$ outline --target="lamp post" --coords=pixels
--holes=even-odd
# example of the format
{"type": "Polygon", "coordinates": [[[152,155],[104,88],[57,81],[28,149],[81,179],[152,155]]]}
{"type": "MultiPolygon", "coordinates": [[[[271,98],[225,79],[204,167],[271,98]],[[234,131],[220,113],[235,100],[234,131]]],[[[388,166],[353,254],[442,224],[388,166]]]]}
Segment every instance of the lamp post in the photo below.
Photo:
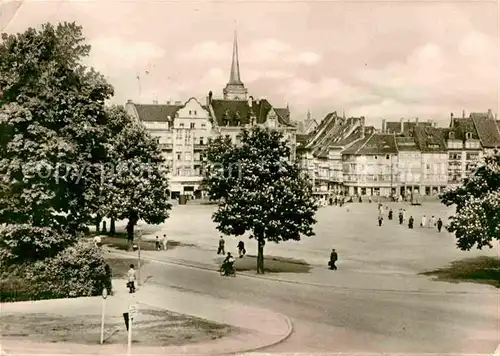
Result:
{"type": "Polygon", "coordinates": [[[141,286],[141,273],[140,275],[141,267],[141,254],[140,256],[141,248],[141,242],[142,232],[140,228],[137,228],[138,244],[138,261],[137,278],[138,286],[141,286]]]}

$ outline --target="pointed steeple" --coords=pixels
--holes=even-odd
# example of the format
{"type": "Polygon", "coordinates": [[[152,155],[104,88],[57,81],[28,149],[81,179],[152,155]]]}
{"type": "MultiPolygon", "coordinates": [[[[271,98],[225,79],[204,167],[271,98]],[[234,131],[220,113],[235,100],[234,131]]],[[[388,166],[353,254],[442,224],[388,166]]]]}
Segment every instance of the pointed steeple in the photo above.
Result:
{"type": "Polygon", "coordinates": [[[228,82],[226,86],[223,91],[225,101],[226,100],[247,100],[247,96],[248,92],[240,78],[238,51],[237,34],[235,29],[234,36],[232,59],[230,77],[228,82]]]}
{"type": "Polygon", "coordinates": [[[230,78],[228,84],[243,84],[241,81],[240,77],[239,64],[238,52],[237,33],[235,29],[234,36],[233,47],[232,62],[231,67],[230,78]]]}

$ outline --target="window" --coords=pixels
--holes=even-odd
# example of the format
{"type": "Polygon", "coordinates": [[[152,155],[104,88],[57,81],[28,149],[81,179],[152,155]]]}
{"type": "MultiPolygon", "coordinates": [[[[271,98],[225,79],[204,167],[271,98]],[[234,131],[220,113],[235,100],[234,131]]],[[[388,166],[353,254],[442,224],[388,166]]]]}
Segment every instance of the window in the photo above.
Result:
{"type": "Polygon", "coordinates": [[[182,130],[177,130],[176,135],[176,139],[178,140],[182,139],[182,130]]]}
{"type": "Polygon", "coordinates": [[[195,123],[193,122],[191,123],[190,124],[190,128],[193,129],[195,128],[195,123]]]}
{"type": "Polygon", "coordinates": [[[201,137],[199,139],[199,144],[202,145],[204,144],[204,139],[205,138],[201,137]]]}
{"type": "Polygon", "coordinates": [[[189,111],[189,115],[192,115],[192,111],[190,109],[189,111]]]}
{"type": "Polygon", "coordinates": [[[184,123],[180,123],[179,126],[180,128],[184,128],[184,123]]]}
{"type": "Polygon", "coordinates": [[[177,154],[176,152],[177,160],[181,160],[181,152],[177,152],[177,154]]]}
{"type": "Polygon", "coordinates": [[[160,143],[160,137],[156,137],[155,139],[158,144],[160,143]]]}
{"type": "Polygon", "coordinates": [[[191,158],[191,153],[186,153],[185,156],[185,160],[187,161],[191,161],[192,157],[191,158]]]}
{"type": "Polygon", "coordinates": [[[195,117],[197,115],[197,111],[195,109],[194,113],[195,117]]]}
{"type": "Polygon", "coordinates": [[[389,159],[391,157],[388,155],[386,155],[386,159],[389,159]]]}
{"type": "Polygon", "coordinates": [[[468,140],[472,138],[472,133],[468,132],[466,134],[466,139],[468,140]]]}
{"type": "Polygon", "coordinates": [[[206,124],[204,123],[202,123],[201,126],[201,128],[206,128],[206,124]]]}

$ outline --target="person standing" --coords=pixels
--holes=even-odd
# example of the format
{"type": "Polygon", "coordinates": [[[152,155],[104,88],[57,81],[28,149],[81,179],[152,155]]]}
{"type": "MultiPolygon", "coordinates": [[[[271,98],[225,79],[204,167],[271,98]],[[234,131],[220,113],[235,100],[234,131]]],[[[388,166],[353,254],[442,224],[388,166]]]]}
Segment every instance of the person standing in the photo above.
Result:
{"type": "Polygon", "coordinates": [[[96,235],[94,238],[94,243],[97,248],[101,248],[102,244],[101,236],[100,235],[96,235]]]}
{"type": "Polygon", "coordinates": [[[398,216],[399,218],[399,224],[402,225],[404,221],[404,217],[402,209],[400,209],[399,212],[398,216]]]}
{"type": "Polygon", "coordinates": [[[379,214],[378,219],[378,224],[380,228],[382,225],[383,219],[383,215],[381,214],[379,214]]]}
{"type": "Polygon", "coordinates": [[[434,216],[432,216],[429,221],[428,228],[433,228],[436,224],[436,220],[434,216]]]}
{"type": "Polygon", "coordinates": [[[408,224],[408,228],[411,229],[413,229],[414,221],[414,220],[413,216],[410,216],[408,224]]]}
{"type": "Polygon", "coordinates": [[[438,232],[442,232],[441,231],[443,225],[443,223],[440,217],[437,222],[437,226],[438,232]]]}
{"type": "Polygon", "coordinates": [[[388,215],[388,219],[391,220],[393,219],[393,211],[394,210],[390,209],[388,215]]]}
{"type": "Polygon", "coordinates": [[[240,240],[237,246],[238,248],[239,258],[242,258],[246,253],[244,242],[241,240],[240,240]]]}
{"type": "Polygon", "coordinates": [[[333,248],[330,256],[329,267],[332,270],[337,270],[337,268],[335,264],[336,263],[338,259],[338,255],[334,248],[333,248]]]}
{"type": "Polygon", "coordinates": [[[161,249],[159,238],[157,235],[155,241],[155,246],[157,251],[160,251],[161,249]]]}
{"type": "Polygon", "coordinates": [[[425,227],[427,222],[427,220],[426,215],[423,215],[421,219],[421,227],[425,227]]]}
{"type": "Polygon", "coordinates": [[[219,255],[220,254],[225,255],[225,241],[223,237],[221,235],[219,242],[217,254],[219,255]]]}
{"type": "Polygon", "coordinates": [[[407,213],[405,209],[404,208],[402,212],[403,214],[403,222],[406,222],[407,217],[407,213]]]}
{"type": "Polygon", "coordinates": [[[164,251],[165,250],[169,249],[168,248],[168,243],[167,236],[165,233],[163,236],[162,242],[164,251]]]}
{"type": "Polygon", "coordinates": [[[136,273],[133,264],[130,264],[130,268],[128,272],[128,281],[127,286],[129,289],[129,293],[135,293],[135,287],[136,273]]]}

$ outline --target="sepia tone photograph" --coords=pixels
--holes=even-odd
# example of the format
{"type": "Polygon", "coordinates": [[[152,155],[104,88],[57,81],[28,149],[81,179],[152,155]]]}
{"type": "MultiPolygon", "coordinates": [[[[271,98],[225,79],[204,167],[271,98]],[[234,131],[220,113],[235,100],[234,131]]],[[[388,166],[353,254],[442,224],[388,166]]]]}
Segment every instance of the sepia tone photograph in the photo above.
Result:
{"type": "Polygon", "coordinates": [[[500,0],[0,0],[0,356],[71,355],[316,355],[369,356],[468,355],[500,356],[500,53],[500,0]]]}

